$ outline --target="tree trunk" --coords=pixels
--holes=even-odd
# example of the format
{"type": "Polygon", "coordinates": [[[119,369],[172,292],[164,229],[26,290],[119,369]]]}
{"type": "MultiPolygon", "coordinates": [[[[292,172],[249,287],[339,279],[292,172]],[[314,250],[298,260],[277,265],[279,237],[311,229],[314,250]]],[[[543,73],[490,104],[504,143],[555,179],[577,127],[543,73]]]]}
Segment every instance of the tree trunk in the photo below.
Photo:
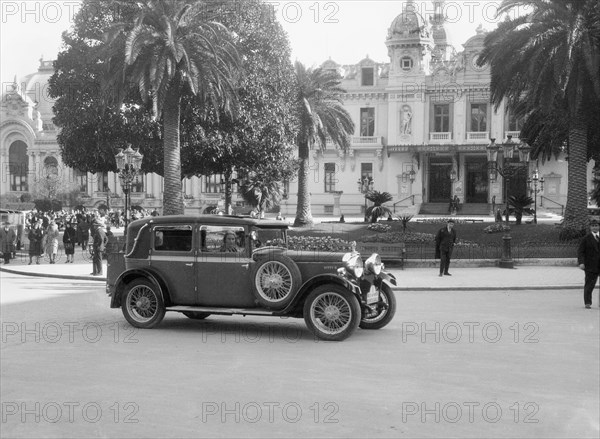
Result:
{"type": "Polygon", "coordinates": [[[232,171],[230,170],[226,170],[223,176],[225,183],[225,212],[226,214],[230,214],[231,207],[232,201],[232,171]]]}
{"type": "Polygon", "coordinates": [[[299,157],[298,186],[298,195],[296,216],[294,223],[294,227],[310,226],[313,225],[313,220],[311,212],[310,195],[308,186],[309,178],[309,148],[307,142],[301,142],[299,146],[299,157]]]}
{"type": "Polygon", "coordinates": [[[163,111],[164,123],[164,138],[163,142],[164,156],[164,174],[163,207],[164,215],[176,215],[184,213],[184,208],[182,190],[181,170],[180,147],[180,90],[179,81],[176,77],[173,81],[166,95],[163,111]]]}
{"type": "Polygon", "coordinates": [[[582,116],[578,115],[572,121],[569,132],[568,169],[568,189],[566,206],[563,227],[565,229],[581,230],[587,228],[588,224],[587,201],[587,183],[586,179],[587,159],[587,127],[582,116]]]}

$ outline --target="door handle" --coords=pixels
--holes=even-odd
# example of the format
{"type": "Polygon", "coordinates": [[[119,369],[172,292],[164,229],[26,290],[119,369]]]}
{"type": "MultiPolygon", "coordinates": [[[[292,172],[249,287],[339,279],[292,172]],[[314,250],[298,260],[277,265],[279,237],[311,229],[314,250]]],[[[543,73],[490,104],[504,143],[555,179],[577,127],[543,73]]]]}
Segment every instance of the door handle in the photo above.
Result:
{"type": "Polygon", "coordinates": [[[249,266],[249,264],[243,264],[240,266],[247,269],[249,266]]]}
{"type": "Polygon", "coordinates": [[[193,263],[187,263],[184,265],[189,266],[191,266],[189,267],[193,266],[193,263]]]}

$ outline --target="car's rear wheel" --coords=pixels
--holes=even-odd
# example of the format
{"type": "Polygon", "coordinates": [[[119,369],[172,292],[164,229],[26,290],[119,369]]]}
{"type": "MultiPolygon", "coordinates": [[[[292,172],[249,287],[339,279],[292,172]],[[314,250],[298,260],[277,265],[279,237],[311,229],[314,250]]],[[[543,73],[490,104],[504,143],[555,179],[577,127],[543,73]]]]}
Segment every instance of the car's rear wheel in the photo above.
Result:
{"type": "Polygon", "coordinates": [[[351,292],[339,285],[333,284],[326,284],[318,287],[309,294],[304,304],[303,312],[305,321],[310,330],[320,339],[331,341],[339,341],[343,340],[352,334],[359,325],[361,316],[360,306],[358,300],[351,292]]]}
{"type": "Polygon", "coordinates": [[[122,303],[122,311],[126,319],[132,326],[140,328],[150,328],[154,327],[160,323],[164,317],[166,311],[161,293],[158,287],[153,283],[145,279],[135,279],[127,285],[125,292],[125,299],[122,303]]]}
{"type": "Polygon", "coordinates": [[[363,329],[379,329],[387,325],[394,317],[396,310],[396,299],[393,292],[389,286],[385,284],[383,284],[380,290],[380,302],[371,306],[364,312],[359,326],[363,329]]]}
{"type": "Polygon", "coordinates": [[[275,309],[282,309],[290,303],[301,284],[301,274],[298,267],[293,260],[283,255],[275,254],[269,256],[268,260],[258,262],[253,270],[252,278],[253,282],[252,288],[257,302],[265,307],[275,309]]]}
{"type": "Polygon", "coordinates": [[[206,312],[190,311],[184,311],[186,312],[182,312],[182,314],[191,319],[197,320],[201,320],[205,319],[211,315],[211,314],[206,312]]]}

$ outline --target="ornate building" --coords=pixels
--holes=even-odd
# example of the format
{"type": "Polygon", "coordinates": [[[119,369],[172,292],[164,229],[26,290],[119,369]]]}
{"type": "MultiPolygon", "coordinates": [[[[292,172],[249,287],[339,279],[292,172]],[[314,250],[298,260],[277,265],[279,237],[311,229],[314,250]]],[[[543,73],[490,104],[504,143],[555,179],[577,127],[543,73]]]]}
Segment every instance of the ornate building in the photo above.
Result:
{"type": "MultiPolygon", "coordinates": [[[[18,81],[3,86],[4,91],[0,108],[0,158],[1,162],[0,199],[4,208],[18,205],[24,194],[30,194],[30,199],[45,198],[55,198],[68,193],[76,195],[72,198],[89,208],[107,205],[115,209],[124,209],[124,195],[116,173],[85,173],[68,167],[63,164],[56,138],[57,130],[51,121],[53,117],[52,107],[54,102],[47,94],[48,81],[53,72],[53,62],[41,59],[38,71],[18,81]]],[[[186,178],[183,183],[186,211],[200,213],[218,206],[224,207],[220,176],[186,178]]],[[[133,206],[162,210],[162,177],[155,174],[139,175],[132,188],[131,197],[133,206]]],[[[233,205],[240,211],[249,209],[238,196],[234,194],[233,205]]]]}
{"type": "MultiPolygon", "coordinates": [[[[490,102],[490,72],[488,67],[479,67],[476,62],[483,47],[485,33],[481,28],[463,44],[463,50],[457,54],[447,31],[443,13],[444,1],[436,0],[433,5],[435,12],[428,22],[421,16],[411,1],[405,3],[402,12],[391,23],[384,43],[388,50],[389,62],[378,62],[367,57],[352,65],[340,65],[330,59],[320,66],[340,73],[345,91],[344,104],[355,122],[356,127],[349,151],[336,150],[331,144],[324,152],[314,150],[312,156],[313,176],[310,187],[313,215],[358,215],[367,205],[363,194],[366,182],[375,190],[389,192],[393,197],[392,205],[396,213],[447,213],[450,199],[457,196],[462,204],[464,214],[491,214],[493,203],[505,203],[502,176],[491,182],[488,170],[486,148],[492,137],[501,145],[510,136],[519,143],[520,123],[502,105],[496,110],[490,102]]],[[[537,168],[545,180],[544,190],[538,196],[538,206],[559,212],[566,203],[567,185],[567,159],[562,153],[558,160],[543,163],[535,161],[509,180],[509,196],[528,193],[527,180],[537,168]]],[[[282,207],[284,214],[294,215],[296,198],[292,195],[282,207]]],[[[293,183],[289,193],[295,194],[293,183]]]]}
{"type": "MultiPolygon", "coordinates": [[[[490,73],[487,67],[477,67],[476,60],[483,47],[485,33],[481,28],[463,44],[463,51],[456,52],[444,20],[444,0],[435,0],[435,13],[426,21],[409,0],[400,13],[390,24],[385,41],[389,58],[388,62],[379,62],[366,57],[352,65],[340,65],[330,59],[321,66],[339,72],[345,89],[344,104],[355,122],[356,128],[349,151],[336,150],[331,144],[324,152],[314,150],[311,158],[312,172],[310,187],[313,215],[361,215],[367,204],[363,194],[367,187],[393,195],[393,210],[397,213],[446,213],[450,199],[457,196],[462,204],[464,214],[489,214],[494,203],[504,204],[503,179],[490,180],[485,149],[492,137],[500,144],[510,135],[518,142],[521,124],[502,105],[496,110],[490,103],[490,73]]],[[[46,95],[47,82],[53,71],[52,62],[41,60],[39,71],[9,86],[5,86],[0,109],[0,159],[2,163],[0,194],[3,200],[14,199],[25,193],[50,195],[54,192],[76,191],[85,206],[94,207],[110,202],[112,208],[123,208],[123,197],[117,175],[82,173],[63,165],[56,140],[56,131],[52,123],[52,100],[46,95]]],[[[544,163],[535,161],[509,181],[508,194],[527,194],[527,180],[537,168],[545,181],[544,189],[538,196],[538,206],[559,212],[566,203],[567,185],[567,159],[562,153],[558,159],[544,163]]],[[[187,212],[199,212],[224,203],[220,176],[184,179],[185,201],[187,212]]],[[[142,176],[133,189],[132,204],[162,210],[162,178],[154,173],[142,176]]],[[[289,182],[281,208],[282,215],[294,216],[296,208],[296,182],[289,182]]],[[[238,212],[249,210],[236,194],[234,204],[238,212]]],[[[587,173],[591,182],[591,164],[587,173]]]]}

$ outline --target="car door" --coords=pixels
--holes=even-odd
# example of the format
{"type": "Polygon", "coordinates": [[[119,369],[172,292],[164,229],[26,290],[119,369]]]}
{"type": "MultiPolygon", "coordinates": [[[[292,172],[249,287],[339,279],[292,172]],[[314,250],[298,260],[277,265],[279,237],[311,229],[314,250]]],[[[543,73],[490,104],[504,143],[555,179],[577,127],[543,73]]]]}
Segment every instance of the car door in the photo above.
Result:
{"type": "Polygon", "coordinates": [[[150,253],[150,265],[166,283],[171,299],[175,305],[195,305],[197,297],[196,290],[196,258],[193,245],[194,231],[192,225],[156,225],[152,231],[152,241],[150,253]]]}
{"type": "Polygon", "coordinates": [[[256,306],[251,289],[250,270],[253,262],[250,256],[250,250],[248,246],[247,231],[244,226],[210,225],[201,225],[198,235],[199,241],[199,250],[197,264],[198,305],[203,306],[244,307],[256,306]],[[226,248],[226,234],[235,233],[236,239],[236,250],[226,248]]]}

